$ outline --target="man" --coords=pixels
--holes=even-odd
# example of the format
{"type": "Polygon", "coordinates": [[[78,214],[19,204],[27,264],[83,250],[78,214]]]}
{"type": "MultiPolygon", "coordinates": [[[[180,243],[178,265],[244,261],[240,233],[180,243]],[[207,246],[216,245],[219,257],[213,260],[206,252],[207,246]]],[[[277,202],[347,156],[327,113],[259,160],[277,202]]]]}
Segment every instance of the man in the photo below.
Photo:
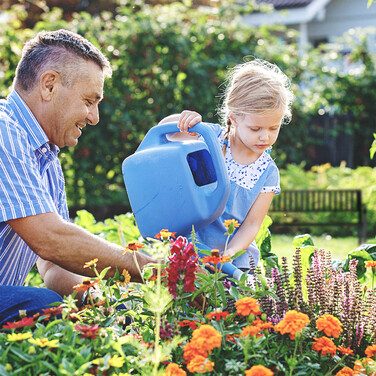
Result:
{"type": "MultiPolygon", "coordinates": [[[[51,32],[41,32],[24,46],[21,59],[17,67],[12,91],[6,100],[0,101],[0,325],[18,318],[19,310],[26,310],[28,315],[38,312],[53,302],[61,301],[61,297],[72,293],[72,287],[82,282],[81,275],[94,276],[92,269],[83,267],[85,263],[97,257],[97,270],[112,266],[107,275],[113,275],[117,268],[121,273],[125,268],[129,272],[133,281],[141,281],[140,275],[130,253],[123,254],[123,248],[104,240],[69,222],[63,175],[58,158],[59,147],[76,145],[83,129],[87,124],[96,125],[99,120],[98,106],[103,96],[104,77],[111,77],[111,67],[105,56],[93,45],[81,36],[64,29],[51,32]],[[44,281],[46,289],[21,286],[35,262],[44,281]]],[[[145,254],[137,253],[140,268],[154,260],[145,254]]]]}

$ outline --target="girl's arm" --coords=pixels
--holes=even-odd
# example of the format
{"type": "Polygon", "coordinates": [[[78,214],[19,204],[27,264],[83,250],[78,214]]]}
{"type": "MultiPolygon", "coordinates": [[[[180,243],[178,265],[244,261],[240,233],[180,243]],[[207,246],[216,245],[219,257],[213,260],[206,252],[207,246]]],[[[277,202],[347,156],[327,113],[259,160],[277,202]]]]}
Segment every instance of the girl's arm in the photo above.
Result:
{"type": "Polygon", "coordinates": [[[267,213],[271,203],[274,196],[274,192],[269,192],[267,193],[260,193],[256,200],[250,209],[246,217],[241,225],[230,241],[224,255],[233,256],[238,252],[247,248],[254,240],[267,213]]]}

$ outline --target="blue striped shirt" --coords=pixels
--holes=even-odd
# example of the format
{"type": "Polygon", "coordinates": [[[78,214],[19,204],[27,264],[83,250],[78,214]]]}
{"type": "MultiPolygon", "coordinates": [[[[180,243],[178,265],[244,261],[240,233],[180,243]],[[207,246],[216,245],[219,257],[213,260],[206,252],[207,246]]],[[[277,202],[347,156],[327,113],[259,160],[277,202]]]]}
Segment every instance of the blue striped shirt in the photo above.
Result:
{"type": "Polygon", "coordinates": [[[69,221],[66,199],[64,178],[58,156],[59,148],[55,145],[49,144],[47,136],[31,111],[16,91],[12,91],[6,100],[0,100],[0,285],[22,285],[38,257],[12,229],[5,221],[50,212],[56,212],[69,221]]]}

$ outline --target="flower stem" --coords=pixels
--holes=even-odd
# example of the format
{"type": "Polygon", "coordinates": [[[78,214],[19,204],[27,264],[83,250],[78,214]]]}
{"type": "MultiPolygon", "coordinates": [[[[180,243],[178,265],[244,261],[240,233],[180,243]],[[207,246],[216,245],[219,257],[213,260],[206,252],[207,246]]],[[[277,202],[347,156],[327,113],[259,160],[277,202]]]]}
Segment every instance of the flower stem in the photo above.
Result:
{"type": "MultiPolygon", "coordinates": [[[[155,337],[154,358],[155,356],[154,363],[153,372],[153,376],[157,376],[158,374],[158,369],[160,362],[160,357],[161,353],[159,344],[160,336],[160,334],[161,310],[157,310],[156,315],[156,320],[155,337]]],[[[157,296],[160,297],[161,283],[161,269],[159,265],[157,267],[157,296]]]]}
{"type": "Polygon", "coordinates": [[[329,376],[334,374],[335,369],[337,369],[344,361],[347,356],[347,354],[345,354],[340,360],[333,368],[333,369],[328,371],[324,376],[329,376]]]}

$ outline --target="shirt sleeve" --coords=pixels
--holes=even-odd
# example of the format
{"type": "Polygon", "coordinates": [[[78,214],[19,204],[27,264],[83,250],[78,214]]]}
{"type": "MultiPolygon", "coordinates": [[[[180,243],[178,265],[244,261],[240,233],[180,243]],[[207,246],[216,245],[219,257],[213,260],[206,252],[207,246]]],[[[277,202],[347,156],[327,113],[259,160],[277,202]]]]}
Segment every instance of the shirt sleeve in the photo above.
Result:
{"type": "Polygon", "coordinates": [[[36,154],[29,144],[27,134],[17,126],[17,124],[9,120],[0,119],[0,223],[9,220],[49,212],[56,212],[56,208],[50,195],[47,188],[40,169],[36,154]]]}
{"type": "Polygon", "coordinates": [[[279,171],[277,167],[274,162],[275,161],[271,161],[269,167],[268,176],[262,189],[261,192],[262,193],[275,192],[273,193],[278,194],[281,192],[279,171]]]}

